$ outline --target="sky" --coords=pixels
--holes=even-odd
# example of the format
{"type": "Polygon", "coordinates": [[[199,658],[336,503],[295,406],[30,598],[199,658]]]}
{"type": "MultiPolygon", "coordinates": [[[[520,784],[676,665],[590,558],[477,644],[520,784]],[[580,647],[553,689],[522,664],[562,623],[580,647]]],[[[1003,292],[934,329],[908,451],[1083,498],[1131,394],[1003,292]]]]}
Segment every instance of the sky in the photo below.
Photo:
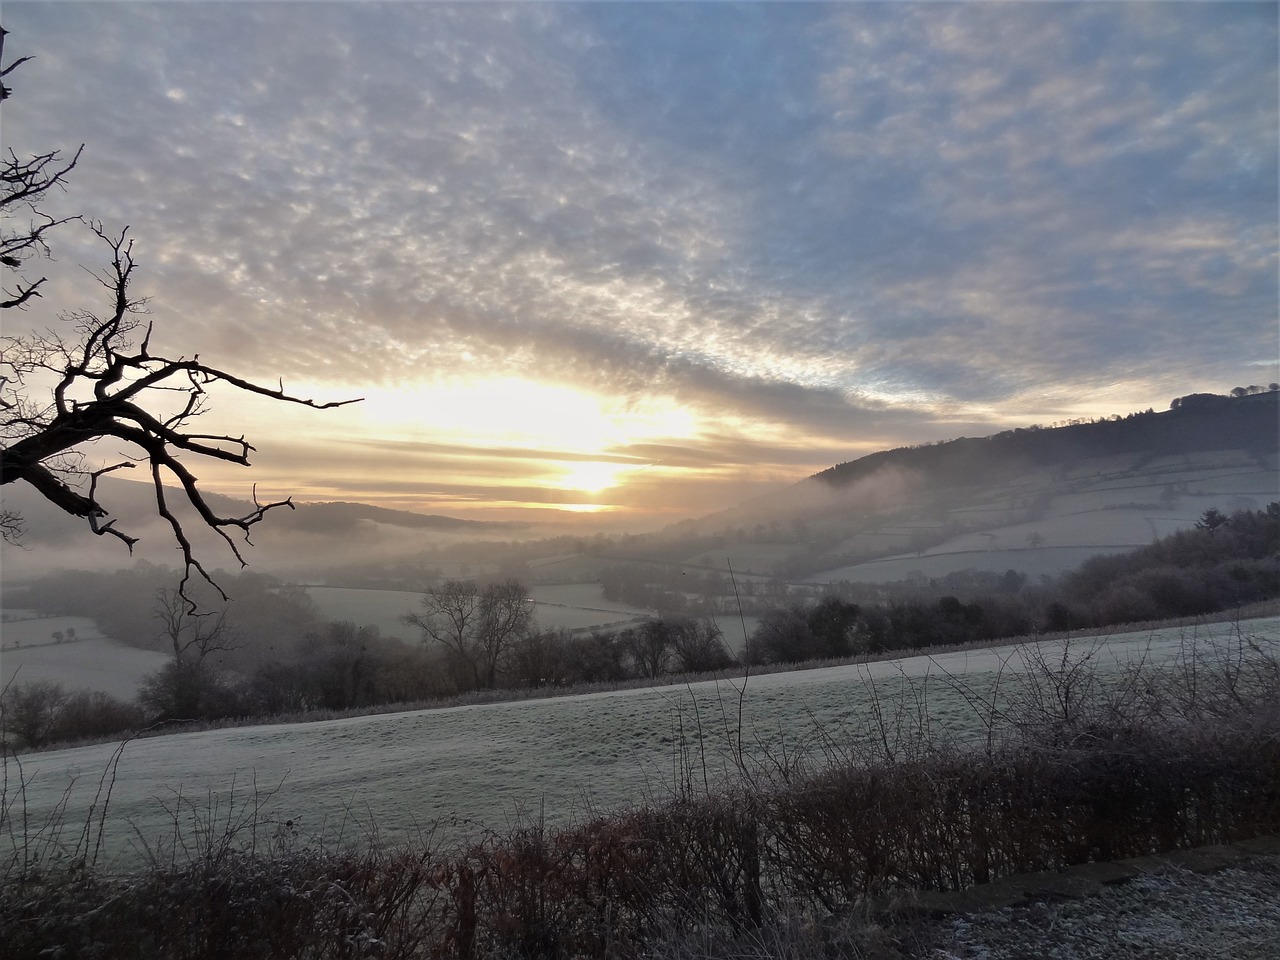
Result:
{"type": "MultiPolygon", "coordinates": [[[[13,74],[0,130],[6,151],[85,150],[67,189],[49,207],[131,229],[156,352],[185,356],[319,400],[364,397],[363,403],[324,412],[219,392],[199,429],[247,435],[257,449],[252,469],[193,463],[203,482],[220,493],[363,502],[449,516],[641,529],[718,509],[875,450],[1165,406],[1173,396],[1277,380],[1277,5],[1273,3],[40,3],[5,1],[6,59],[36,57],[13,74]]],[[[58,312],[102,308],[89,271],[104,264],[103,247],[72,226],[54,237],[50,292],[34,307],[4,321],[7,336],[56,327],[58,312]]]]}

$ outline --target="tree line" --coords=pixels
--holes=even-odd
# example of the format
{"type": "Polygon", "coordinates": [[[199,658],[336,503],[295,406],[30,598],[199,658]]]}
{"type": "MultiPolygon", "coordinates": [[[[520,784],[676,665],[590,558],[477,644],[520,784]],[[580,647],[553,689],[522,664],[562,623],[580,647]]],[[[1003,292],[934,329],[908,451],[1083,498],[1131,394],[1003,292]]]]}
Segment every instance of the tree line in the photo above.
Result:
{"type": "Polygon", "coordinates": [[[621,683],[719,671],[746,664],[789,664],[1210,613],[1280,596],[1280,502],[1258,511],[1206,511],[1197,526],[1127,553],[1094,557],[1069,574],[1034,582],[1013,570],[1000,574],[975,571],[893,584],[831,584],[817,601],[776,599],[763,613],[741,650],[735,653],[711,617],[667,614],[617,629],[574,631],[539,628],[525,587],[517,580],[447,580],[424,593],[418,609],[403,616],[421,642],[384,637],[377,627],[322,619],[304,590],[259,574],[224,578],[237,600],[193,615],[182,596],[168,586],[170,570],[143,563],[113,574],[77,573],[46,577],[28,586],[20,603],[48,613],[93,617],[105,634],[163,651],[170,657],[165,667],[146,679],[134,703],[45,683],[12,684],[3,694],[3,724],[8,734],[27,747],[83,736],[104,736],[158,721],[208,720],[343,710],[426,701],[479,691],[621,683]]]}
{"type": "Polygon", "coordinates": [[[1177,532],[1130,552],[1094,556],[1072,572],[1034,582],[1013,569],[1001,574],[968,571],[940,578],[888,584],[832,584],[817,604],[791,604],[766,613],[751,640],[750,657],[761,662],[790,662],[997,640],[1010,637],[1210,614],[1280,596],[1280,503],[1274,502],[1260,510],[1240,510],[1229,515],[1215,508],[1205,512],[1194,529],[1177,532]]]}

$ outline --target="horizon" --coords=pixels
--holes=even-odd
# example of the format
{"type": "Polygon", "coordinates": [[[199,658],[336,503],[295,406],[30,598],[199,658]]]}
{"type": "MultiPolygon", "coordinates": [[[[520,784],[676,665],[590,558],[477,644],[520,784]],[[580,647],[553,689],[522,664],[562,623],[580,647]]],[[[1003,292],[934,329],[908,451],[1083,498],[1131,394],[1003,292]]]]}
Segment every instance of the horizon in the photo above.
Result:
{"type": "MultiPolygon", "coordinates": [[[[931,442],[881,448],[864,453],[845,461],[838,461],[789,479],[780,480],[772,491],[762,491],[759,496],[801,484],[808,480],[820,479],[822,475],[872,455],[948,443],[957,440],[987,439],[1009,431],[1028,430],[1049,430],[1094,423],[1103,423],[1152,414],[1172,413],[1174,401],[1185,399],[1186,395],[1170,398],[1170,402],[1161,407],[1150,405],[1144,409],[1076,418],[1044,424],[1038,423],[1024,424],[973,437],[961,436],[943,438],[931,442]]],[[[496,520],[476,520],[444,514],[430,513],[409,506],[385,508],[440,519],[491,524],[495,527],[503,526],[515,528],[526,527],[537,532],[538,536],[554,537],[558,535],[553,525],[548,527],[539,526],[544,521],[496,520]]],[[[314,500],[297,500],[298,506],[347,505],[383,508],[379,505],[351,499],[318,499],[314,500]]],[[[626,527],[610,528],[590,532],[601,532],[607,535],[646,533],[664,528],[640,529],[626,527]]],[[[1272,383],[1265,385],[1251,385],[1260,389],[1244,396],[1278,393],[1280,384],[1272,383]]],[[[1236,399],[1229,391],[1205,393],[1201,392],[1194,395],[1236,399]]],[[[709,514],[696,514],[672,521],[704,519],[709,514]]],[[[743,501],[720,505],[720,510],[744,506],[743,501]]],[[[112,482],[134,482],[118,476],[112,482]]]]}
{"type": "MultiPolygon", "coordinates": [[[[54,210],[133,229],[158,352],[190,356],[321,401],[364,396],[364,403],[322,412],[219,393],[203,420],[211,432],[244,433],[257,449],[252,470],[200,463],[207,490],[242,499],[255,483],[265,498],[357,502],[422,514],[584,529],[645,529],[712,512],[873,452],[1044,423],[1164,408],[1173,396],[1278,380],[1276,4],[1021,5],[145,4],[8,3],[3,11],[10,57],[29,56],[4,107],[6,147],[21,153],[87,146],[54,210]]],[[[100,248],[68,226],[55,236],[45,301],[6,320],[6,336],[48,328],[55,313],[93,307],[100,248]]]]}

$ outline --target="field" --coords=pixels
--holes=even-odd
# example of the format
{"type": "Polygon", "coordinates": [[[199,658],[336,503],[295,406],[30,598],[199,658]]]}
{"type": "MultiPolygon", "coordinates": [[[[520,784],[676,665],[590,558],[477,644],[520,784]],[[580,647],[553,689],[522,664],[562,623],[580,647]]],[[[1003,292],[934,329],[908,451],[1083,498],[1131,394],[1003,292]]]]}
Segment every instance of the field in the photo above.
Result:
{"type": "Polygon", "coordinates": [[[1043,575],[1053,576],[1074,568],[1095,555],[1120,552],[1130,548],[1124,547],[1104,548],[1100,546],[1081,547],[1077,546],[1010,549],[954,550],[939,548],[919,556],[907,555],[886,558],[829,570],[806,579],[812,583],[846,580],[857,583],[874,583],[905,580],[913,576],[938,577],[968,569],[1001,572],[1012,569],[1033,578],[1043,575]]]}
{"type": "Polygon", "coordinates": [[[165,665],[170,659],[163,654],[127,646],[101,635],[92,620],[76,617],[33,618],[26,619],[6,619],[0,626],[0,689],[11,682],[49,681],[62,684],[68,691],[87,689],[102,691],[121,699],[132,700],[142,679],[165,665]],[[54,632],[63,634],[64,640],[58,643],[53,637],[54,632]],[[74,631],[74,640],[65,639],[69,631],[74,631]]]}
{"type": "MultiPolygon", "coordinates": [[[[981,531],[964,533],[917,553],[899,553],[883,558],[824,570],[805,579],[817,583],[832,581],[875,582],[905,579],[914,572],[931,578],[966,569],[1000,572],[1011,568],[1031,576],[1058,575],[1074,568],[1095,555],[1128,551],[1175,532],[1192,528],[1204,510],[1229,504],[1227,496],[1183,497],[1175,510],[1154,505],[1107,503],[1108,497],[1092,493],[1058,497],[1052,512],[1038,520],[1006,525],[993,525],[981,531]]],[[[1277,496],[1264,490],[1250,502],[1277,496]]],[[[1158,497],[1158,488],[1139,491],[1145,496],[1158,497]]],[[[902,525],[900,541],[907,540],[911,529],[902,525]]],[[[848,542],[860,546],[867,538],[861,537],[848,542]]]]}
{"type": "MultiPolygon", "coordinates": [[[[539,628],[577,630],[599,627],[615,629],[648,616],[650,611],[605,600],[600,594],[600,586],[594,582],[581,584],[537,585],[529,590],[539,628]]],[[[384,635],[412,641],[418,639],[418,630],[403,623],[402,616],[420,610],[421,594],[412,592],[312,586],[307,590],[325,620],[351,620],[358,625],[376,625],[384,635]]]]}
{"type": "MultiPolygon", "coordinates": [[[[70,824],[83,822],[105,775],[114,777],[105,835],[110,853],[124,856],[171,830],[179,795],[213,817],[257,798],[265,821],[295,821],[307,835],[332,837],[376,828],[381,839],[394,842],[430,830],[446,841],[531,817],[559,824],[589,812],[626,808],[648,797],[667,798],[683,783],[712,784],[731,772],[730,748],[740,743],[752,762],[793,764],[805,757],[821,758],[847,739],[870,736],[877,713],[905,730],[921,724],[962,737],[977,730],[981,720],[951,679],[962,677],[970,689],[988,689],[995,677],[1025,668],[1024,650],[1006,647],[750,678],[740,702],[740,684],[723,681],[290,725],[260,726],[139,740],[126,745],[112,771],[113,744],[30,755],[5,768],[11,797],[19,776],[25,784],[27,815],[37,822],[65,800],[70,824]]],[[[1075,642],[1077,651],[1092,650],[1103,670],[1140,659],[1156,664],[1172,658],[1193,634],[1170,629],[1075,642]]],[[[1273,638],[1280,633],[1280,617],[1247,622],[1246,630],[1273,638]]],[[[1230,623],[1197,628],[1199,641],[1230,634],[1230,623]]],[[[1047,654],[1058,655],[1062,645],[1048,645],[1047,654]]]]}
{"type": "MultiPolygon", "coordinates": [[[[1040,470],[1003,485],[956,491],[954,500],[925,517],[896,518],[854,531],[827,554],[858,558],[856,562],[834,562],[804,578],[816,583],[838,580],[873,582],[904,578],[911,574],[939,576],[966,568],[1000,572],[1012,568],[1032,576],[1061,574],[1093,555],[1132,549],[1193,525],[1206,509],[1254,509],[1280,496],[1275,457],[1260,461],[1246,451],[1219,451],[1153,459],[1132,455],[1091,459],[1071,469],[1040,470]],[[932,544],[919,555],[910,551],[911,538],[945,523],[955,525],[959,532],[940,543],[932,544]]],[[[751,566],[749,557],[734,560],[751,566]]]]}

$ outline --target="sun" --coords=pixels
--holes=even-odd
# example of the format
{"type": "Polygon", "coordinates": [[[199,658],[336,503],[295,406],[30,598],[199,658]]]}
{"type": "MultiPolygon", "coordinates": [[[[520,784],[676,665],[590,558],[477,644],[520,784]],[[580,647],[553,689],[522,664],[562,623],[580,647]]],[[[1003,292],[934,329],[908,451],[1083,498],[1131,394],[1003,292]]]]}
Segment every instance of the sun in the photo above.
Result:
{"type": "MultiPolygon", "coordinates": [[[[699,413],[671,397],[639,397],[598,392],[578,386],[509,377],[468,378],[460,377],[383,384],[359,390],[365,401],[337,410],[325,423],[337,446],[350,439],[380,456],[376,482],[393,485],[431,510],[456,509],[459,502],[502,502],[570,512],[605,512],[622,509],[638,476],[653,467],[664,474],[663,450],[694,445],[706,427],[699,413]]],[[[328,459],[323,467],[329,480],[352,494],[371,482],[367,459],[328,459]]],[[[315,428],[309,423],[281,420],[286,429],[298,435],[315,428]]]]}
{"type": "Polygon", "coordinates": [[[595,495],[620,485],[626,474],[636,469],[634,464],[599,461],[567,463],[561,481],[563,488],[583,493],[595,495]]]}

